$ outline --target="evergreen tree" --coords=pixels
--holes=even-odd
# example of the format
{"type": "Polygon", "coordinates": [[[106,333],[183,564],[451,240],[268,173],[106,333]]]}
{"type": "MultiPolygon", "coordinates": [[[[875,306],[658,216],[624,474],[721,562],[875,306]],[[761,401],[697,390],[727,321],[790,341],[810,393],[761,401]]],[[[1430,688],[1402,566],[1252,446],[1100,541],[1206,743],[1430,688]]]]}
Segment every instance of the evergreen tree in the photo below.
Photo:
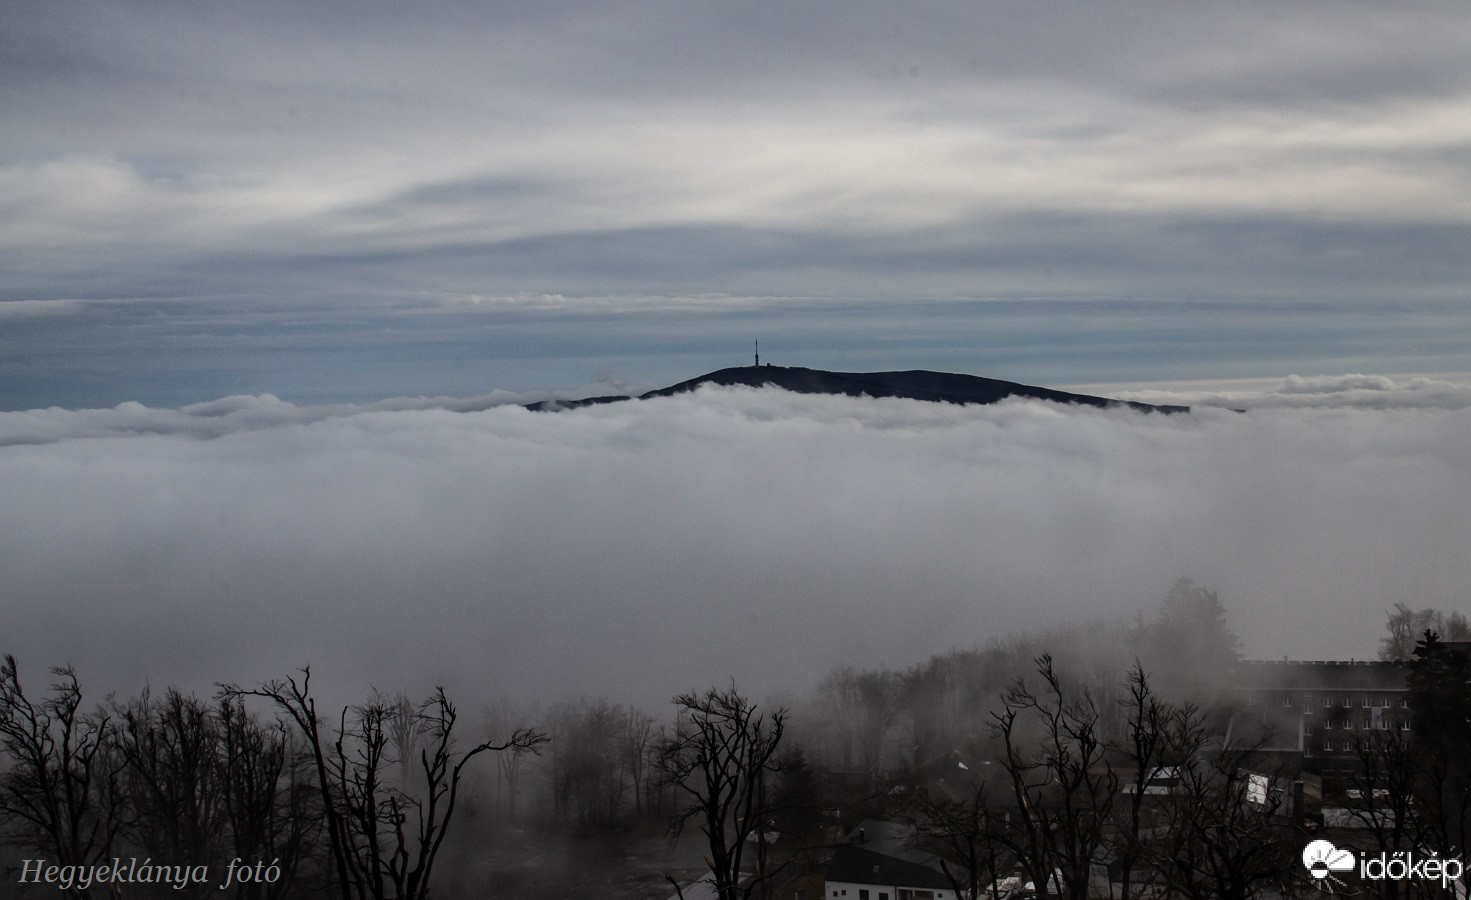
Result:
{"type": "Polygon", "coordinates": [[[1443,853],[1463,852],[1471,825],[1471,654],[1446,644],[1435,631],[1426,631],[1415,647],[1408,677],[1412,733],[1420,755],[1423,777],[1419,792],[1422,806],[1427,815],[1430,834],[1443,853]]]}
{"type": "Polygon", "coordinates": [[[1161,674],[1160,685],[1169,687],[1174,694],[1192,699],[1207,698],[1234,667],[1240,656],[1240,639],[1228,626],[1225,610],[1216,591],[1196,584],[1191,579],[1182,577],[1177,580],[1165,599],[1152,631],[1151,670],[1161,674]]]}

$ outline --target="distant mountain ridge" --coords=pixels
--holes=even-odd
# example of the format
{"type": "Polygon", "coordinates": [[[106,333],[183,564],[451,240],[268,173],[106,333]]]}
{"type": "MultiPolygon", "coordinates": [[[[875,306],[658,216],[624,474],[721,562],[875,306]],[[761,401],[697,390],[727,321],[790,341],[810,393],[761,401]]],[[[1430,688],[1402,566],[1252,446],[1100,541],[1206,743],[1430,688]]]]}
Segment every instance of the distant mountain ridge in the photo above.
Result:
{"type": "Polygon", "coordinates": [[[525,405],[531,411],[556,411],[637,399],[669,396],[695,390],[704,385],[765,387],[769,385],[797,393],[901,398],[958,404],[991,404],[1012,396],[1105,408],[1122,406],[1140,411],[1169,414],[1191,411],[1189,406],[1155,405],[1084,395],[970,375],[917,370],[864,373],[834,372],[797,367],[768,366],[733,367],[719,370],[667,387],[647,392],[637,397],[626,395],[599,396],[575,400],[547,400],[525,405]]]}

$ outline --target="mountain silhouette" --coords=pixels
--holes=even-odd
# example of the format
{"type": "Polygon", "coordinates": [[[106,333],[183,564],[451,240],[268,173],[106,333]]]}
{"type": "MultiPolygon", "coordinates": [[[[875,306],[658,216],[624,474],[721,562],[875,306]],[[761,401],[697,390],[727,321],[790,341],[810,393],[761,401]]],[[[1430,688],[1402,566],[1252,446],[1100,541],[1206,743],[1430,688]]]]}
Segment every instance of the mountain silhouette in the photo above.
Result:
{"type": "Polygon", "coordinates": [[[1141,411],[1164,413],[1190,412],[1188,406],[1153,405],[1072,393],[969,375],[916,370],[866,373],[844,373],[796,367],[766,365],[726,368],[637,396],[613,395],[571,400],[547,400],[525,405],[532,411],[556,411],[637,399],[668,396],[695,390],[704,385],[765,387],[771,386],[798,393],[901,398],[958,404],[991,404],[1012,396],[1106,408],[1122,406],[1141,411]]]}

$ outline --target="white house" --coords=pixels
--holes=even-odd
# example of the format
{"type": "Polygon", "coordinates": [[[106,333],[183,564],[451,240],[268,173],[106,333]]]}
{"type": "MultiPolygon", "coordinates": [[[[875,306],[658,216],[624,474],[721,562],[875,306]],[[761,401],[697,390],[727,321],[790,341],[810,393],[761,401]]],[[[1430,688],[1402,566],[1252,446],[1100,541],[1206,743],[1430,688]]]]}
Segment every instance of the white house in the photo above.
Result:
{"type": "Polygon", "coordinates": [[[868,819],[849,834],[847,841],[836,848],[825,878],[824,893],[825,900],[966,900],[958,896],[939,856],[917,848],[915,831],[905,824],[868,819]]]}

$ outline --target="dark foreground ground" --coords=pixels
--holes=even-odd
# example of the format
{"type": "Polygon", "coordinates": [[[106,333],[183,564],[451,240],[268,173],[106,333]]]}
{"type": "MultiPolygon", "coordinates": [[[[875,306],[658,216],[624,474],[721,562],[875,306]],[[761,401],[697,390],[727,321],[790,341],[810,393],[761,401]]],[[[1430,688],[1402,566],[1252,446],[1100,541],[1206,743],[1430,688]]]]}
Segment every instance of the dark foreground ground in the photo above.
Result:
{"type": "Polygon", "coordinates": [[[458,900],[501,900],[585,900],[592,897],[613,900],[648,900],[668,897],[674,892],[663,876],[668,872],[686,885],[705,874],[700,834],[688,835],[672,847],[664,835],[651,832],[629,832],[582,837],[525,830],[504,832],[482,848],[462,847],[436,877],[439,895],[458,900]]]}

